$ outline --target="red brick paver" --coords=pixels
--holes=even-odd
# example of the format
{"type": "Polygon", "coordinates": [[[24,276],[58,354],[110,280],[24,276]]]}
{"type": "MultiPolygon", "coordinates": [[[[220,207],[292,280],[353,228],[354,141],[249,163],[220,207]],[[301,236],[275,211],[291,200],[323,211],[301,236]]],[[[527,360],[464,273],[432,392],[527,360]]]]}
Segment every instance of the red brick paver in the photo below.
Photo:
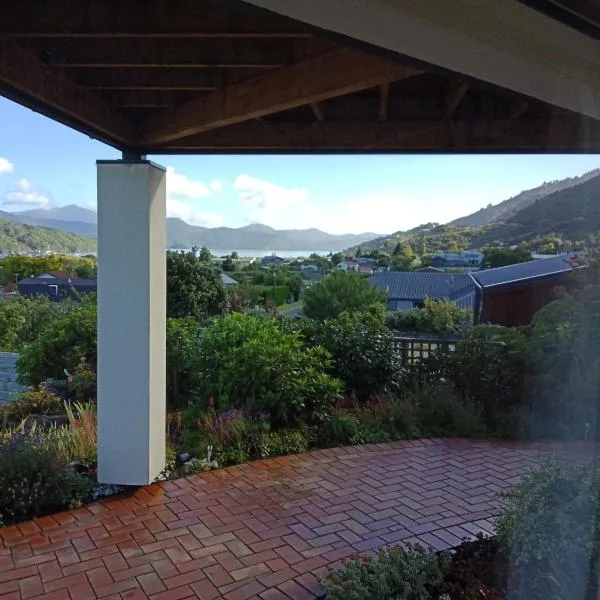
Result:
{"type": "Polygon", "coordinates": [[[261,461],[154,485],[72,511],[0,529],[0,600],[34,598],[83,600],[100,598],[168,600],[180,599],[317,598],[321,592],[316,578],[351,555],[389,545],[416,541],[444,550],[479,531],[493,531],[493,520],[502,510],[498,493],[514,484],[551,446],[448,440],[421,440],[317,451],[304,455],[261,461]]]}

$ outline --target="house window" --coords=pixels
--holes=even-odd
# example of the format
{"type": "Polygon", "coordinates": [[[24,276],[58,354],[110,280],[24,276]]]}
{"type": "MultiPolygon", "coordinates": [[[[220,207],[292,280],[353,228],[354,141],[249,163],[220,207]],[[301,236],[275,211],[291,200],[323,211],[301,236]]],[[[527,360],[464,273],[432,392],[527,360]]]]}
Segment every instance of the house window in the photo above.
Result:
{"type": "Polygon", "coordinates": [[[413,302],[413,308],[425,308],[425,303],[422,301],[417,301],[413,302]]]}
{"type": "Polygon", "coordinates": [[[57,296],[58,294],[58,286],[56,285],[49,285],[48,287],[50,296],[57,296]]]}

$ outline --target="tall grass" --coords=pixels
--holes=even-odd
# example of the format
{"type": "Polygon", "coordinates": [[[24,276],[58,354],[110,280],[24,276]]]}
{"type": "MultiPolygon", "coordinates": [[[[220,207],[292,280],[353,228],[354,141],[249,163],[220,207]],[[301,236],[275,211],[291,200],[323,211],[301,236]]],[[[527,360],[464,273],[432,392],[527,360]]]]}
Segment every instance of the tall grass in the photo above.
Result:
{"type": "Polygon", "coordinates": [[[95,406],[93,403],[77,403],[72,406],[66,405],[66,412],[68,421],[66,425],[50,428],[47,433],[47,441],[53,448],[60,462],[66,464],[75,460],[84,461],[95,461],[97,454],[97,422],[95,406]]]}

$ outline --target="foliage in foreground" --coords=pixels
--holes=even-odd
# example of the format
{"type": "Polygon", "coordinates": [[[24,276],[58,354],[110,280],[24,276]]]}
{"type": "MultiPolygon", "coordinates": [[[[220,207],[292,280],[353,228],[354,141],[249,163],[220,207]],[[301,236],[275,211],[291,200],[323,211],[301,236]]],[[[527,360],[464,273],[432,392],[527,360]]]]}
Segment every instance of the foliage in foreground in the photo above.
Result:
{"type": "Polygon", "coordinates": [[[328,594],[327,598],[331,600],[437,600],[439,590],[450,565],[450,557],[444,553],[436,554],[417,545],[405,548],[400,546],[380,551],[375,558],[367,556],[352,559],[346,562],[344,570],[332,571],[322,583],[328,594]]]}
{"type": "Polygon", "coordinates": [[[390,329],[405,332],[416,332],[438,334],[451,334],[458,335],[465,334],[473,324],[473,312],[466,309],[461,309],[448,300],[438,301],[426,298],[424,308],[415,308],[408,310],[391,312],[386,319],[386,324],[390,329]]]}
{"type": "Polygon", "coordinates": [[[332,361],[329,353],[321,347],[306,348],[299,333],[285,331],[275,320],[233,314],[213,321],[212,326],[204,330],[201,337],[199,367],[201,372],[204,401],[212,399],[217,409],[244,408],[251,414],[267,413],[274,424],[285,425],[318,419],[327,413],[341,392],[342,383],[326,374],[332,361]]]}
{"type": "Polygon", "coordinates": [[[508,554],[514,576],[510,597],[516,600],[529,600],[533,598],[546,598],[559,600],[596,598],[598,593],[598,578],[597,565],[600,554],[600,465],[592,461],[575,464],[554,458],[542,464],[542,468],[529,475],[506,495],[507,503],[506,509],[498,524],[499,541],[508,554]]]}

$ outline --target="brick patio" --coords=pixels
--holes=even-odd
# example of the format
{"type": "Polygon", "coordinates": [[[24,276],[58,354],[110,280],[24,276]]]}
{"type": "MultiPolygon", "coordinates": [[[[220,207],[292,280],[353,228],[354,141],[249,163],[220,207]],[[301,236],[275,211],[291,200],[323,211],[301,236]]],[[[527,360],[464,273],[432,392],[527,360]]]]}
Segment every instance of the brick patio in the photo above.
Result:
{"type": "Polygon", "coordinates": [[[448,440],[420,440],[318,451],[305,455],[256,462],[159,484],[75,510],[0,529],[0,599],[88,600],[97,598],[171,600],[188,598],[241,600],[248,598],[274,599],[279,598],[308,599],[320,596],[316,575],[326,574],[327,568],[354,554],[404,542],[418,542],[440,549],[458,545],[463,538],[481,531],[492,532],[492,520],[502,509],[498,495],[535,464],[539,454],[549,452],[551,446],[448,440]]]}

